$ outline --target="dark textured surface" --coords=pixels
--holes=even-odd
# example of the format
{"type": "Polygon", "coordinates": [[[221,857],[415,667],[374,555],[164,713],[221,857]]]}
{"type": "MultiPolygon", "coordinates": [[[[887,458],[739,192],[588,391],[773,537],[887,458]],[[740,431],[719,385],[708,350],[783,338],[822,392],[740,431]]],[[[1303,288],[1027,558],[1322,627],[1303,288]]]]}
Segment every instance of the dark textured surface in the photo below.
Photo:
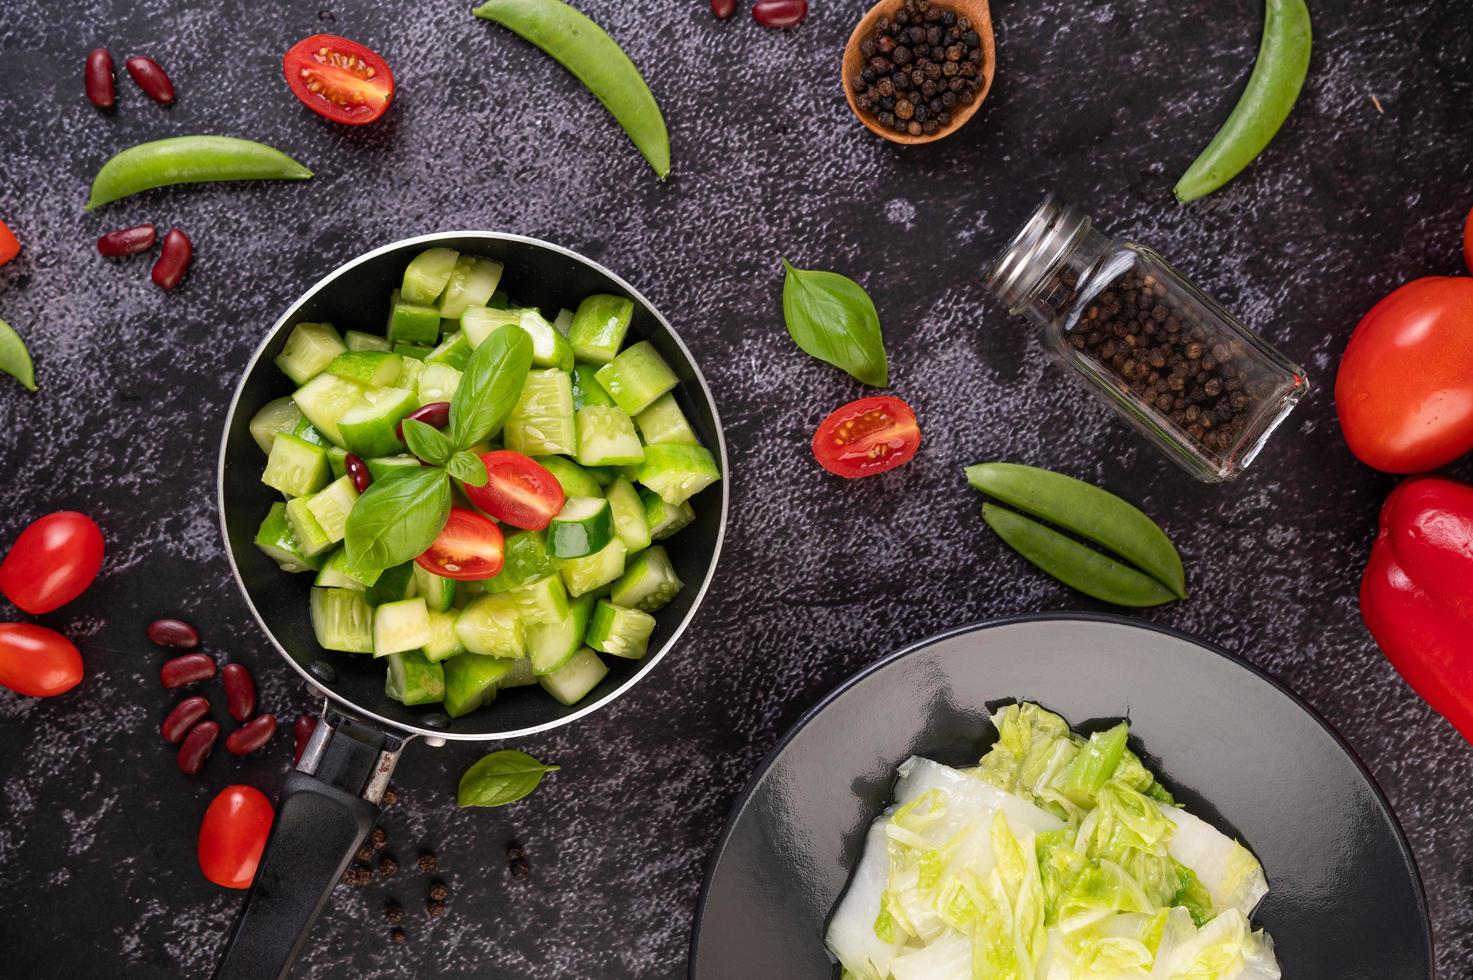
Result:
{"type": "Polygon", "coordinates": [[[345,259],[393,238],[456,227],[498,228],[554,239],[611,266],[659,305],[701,360],[722,412],[732,453],[734,521],[712,594],[684,643],[633,693],[593,719],[520,745],[564,766],[534,797],[507,810],[457,812],[454,781],[480,747],[414,748],[397,776],[404,799],[385,817],[393,851],[407,867],[419,846],[435,847],[452,891],[449,913],[429,923],[421,912],[429,878],[416,872],[335,895],[299,971],[304,976],[679,977],[701,871],[726,809],[756,764],[804,709],[857,667],[931,632],[993,615],[1094,605],[1033,573],[984,530],[959,465],[999,457],[1066,469],[1135,498],[1173,533],[1188,563],[1192,600],[1146,616],[1209,637],[1272,671],[1322,711],[1367,761],[1401,817],[1425,877],[1443,978],[1473,976],[1473,751],[1398,680],[1359,624],[1354,593],[1381,499],[1395,481],[1356,464],[1341,442],[1329,398],[1335,362],[1356,319],[1389,288],[1416,275],[1458,272],[1458,229],[1472,199],[1473,12],[1463,1],[1316,3],[1317,50],[1301,105],[1261,161],[1225,191],[1190,209],[1173,205],[1168,188],[1231,106],[1258,41],[1259,3],[999,3],[997,82],[987,104],[957,137],[909,152],[872,138],[849,116],[835,78],[840,50],[861,3],[821,3],[797,31],[762,31],[745,14],[720,25],[699,0],[583,3],[643,64],[673,132],[675,173],[659,184],[592,98],[545,58],[454,4],[334,4],[324,24],[315,4],[104,2],[82,7],[9,0],[0,27],[0,211],[27,247],[0,275],[0,315],[30,340],[43,392],[0,387],[0,540],[46,510],[74,506],[96,515],[110,541],[109,562],[92,592],[46,620],[80,642],[91,674],[81,689],[48,703],[0,695],[0,936],[7,976],[170,976],[205,972],[239,899],[204,882],[194,864],[194,833],[207,800],[229,781],[275,787],[290,754],[286,736],[246,764],[219,754],[196,782],[183,779],[154,729],[172,699],[158,688],[143,624],[166,611],[195,620],[212,648],[255,669],[263,705],[293,717],[308,697],[254,629],[230,581],[213,511],[214,455],[228,392],[263,331],[302,289],[345,259]],[[1316,387],[1242,482],[1222,488],[1193,484],[1059,378],[1028,331],[987,298],[979,269],[1047,189],[1077,200],[1109,230],[1152,244],[1308,368],[1316,387]],[[927,440],[916,462],[883,478],[843,485],[810,463],[806,442],[820,417],[861,387],[795,350],[780,326],[778,256],[854,275],[874,296],[888,339],[895,390],[916,406],[927,440]],[[297,155],[320,175],[308,184],[174,189],[82,214],[88,179],[108,154],[135,141],[194,131],[263,137],[297,155]],[[280,51],[315,29],[340,31],[378,47],[399,76],[399,101],[381,124],[358,132],[328,125],[297,105],[280,79],[280,51]],[[187,228],[198,256],[186,284],[167,297],[148,283],[148,259],[109,264],[90,250],[102,230],[143,220],[187,228]],[[162,111],[122,79],[117,113],[99,114],[80,95],[81,56],[97,43],[154,56],[172,71],[181,101],[162,111]],[[391,947],[379,907],[391,895],[407,907],[409,945],[391,947]],[[532,875],[512,880],[501,852],[512,837],[527,845],[532,875]]]}

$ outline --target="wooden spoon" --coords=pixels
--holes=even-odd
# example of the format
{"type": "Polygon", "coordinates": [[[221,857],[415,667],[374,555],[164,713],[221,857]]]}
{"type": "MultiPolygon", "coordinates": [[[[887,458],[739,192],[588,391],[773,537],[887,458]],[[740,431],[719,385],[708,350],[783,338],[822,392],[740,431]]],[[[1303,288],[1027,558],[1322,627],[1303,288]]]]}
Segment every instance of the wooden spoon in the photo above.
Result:
{"type": "Polygon", "coordinates": [[[983,55],[981,85],[970,104],[959,104],[951,109],[951,122],[930,135],[914,136],[879,125],[872,114],[863,112],[857,107],[851,81],[865,66],[867,60],[860,51],[861,42],[873,34],[875,22],[882,16],[891,17],[905,6],[905,0],[879,0],[856,25],[845,48],[842,67],[843,88],[850,108],[867,129],[885,138],[899,144],[919,144],[933,142],[953,133],[970,119],[990,91],[995,69],[995,44],[988,0],[933,0],[935,6],[953,10],[960,17],[967,17],[980,36],[983,55]]]}

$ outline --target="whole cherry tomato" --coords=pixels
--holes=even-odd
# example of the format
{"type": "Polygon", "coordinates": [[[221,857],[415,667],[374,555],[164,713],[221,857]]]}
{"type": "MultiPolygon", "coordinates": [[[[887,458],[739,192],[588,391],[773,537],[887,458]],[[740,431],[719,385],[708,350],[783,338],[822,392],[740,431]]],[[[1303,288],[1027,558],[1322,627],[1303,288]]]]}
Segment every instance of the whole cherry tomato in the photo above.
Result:
{"type": "Polygon", "coordinates": [[[819,426],[811,443],[816,458],[825,469],[842,477],[853,478],[875,475],[902,465],[913,457],[921,442],[921,435],[914,412],[907,403],[893,396],[871,396],[847,404],[834,411],[819,426]]]}
{"type": "Polygon", "coordinates": [[[232,785],[224,788],[209,805],[201,825],[198,843],[198,858],[201,869],[207,879],[222,887],[240,889],[248,888],[254,877],[274,819],[273,807],[266,796],[252,786],[232,785]]]}
{"type": "Polygon", "coordinates": [[[27,613],[38,614],[52,611],[76,598],[94,581],[102,564],[104,544],[100,530],[91,519],[77,512],[61,511],[41,517],[23,530],[0,565],[0,592],[27,613]]]}
{"type": "Polygon", "coordinates": [[[1411,473],[1437,468],[1473,449],[1473,277],[1426,277],[1403,285],[1374,306],[1356,327],[1341,362],[1335,385],[1336,408],[1348,446],[1364,463],[1388,472],[1411,473]]]}
{"type": "Polygon", "coordinates": [[[36,697],[48,697],[62,694],[76,686],[82,679],[84,671],[81,655],[75,645],[63,635],[42,626],[23,623],[0,623],[0,685],[21,694],[36,697]]]}

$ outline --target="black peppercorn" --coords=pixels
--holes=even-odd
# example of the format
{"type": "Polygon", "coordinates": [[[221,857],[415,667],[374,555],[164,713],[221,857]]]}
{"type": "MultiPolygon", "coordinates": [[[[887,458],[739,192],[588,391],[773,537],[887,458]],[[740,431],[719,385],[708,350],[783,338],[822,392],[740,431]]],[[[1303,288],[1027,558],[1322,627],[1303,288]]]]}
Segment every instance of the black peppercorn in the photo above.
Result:
{"type": "Polygon", "coordinates": [[[407,936],[405,932],[402,928],[396,928],[391,931],[390,935],[392,943],[399,945],[403,945],[407,943],[407,936]]]}
{"type": "Polygon", "coordinates": [[[396,873],[398,869],[397,863],[392,857],[386,856],[380,860],[378,867],[379,872],[382,877],[386,878],[390,877],[396,873]]]}
{"type": "Polygon", "coordinates": [[[381,828],[375,828],[372,832],[369,839],[374,850],[382,849],[387,843],[387,833],[381,828]]]}
{"type": "Polygon", "coordinates": [[[448,887],[441,882],[436,882],[429,888],[429,897],[434,900],[445,901],[448,897],[448,887]]]}
{"type": "Polygon", "coordinates": [[[357,861],[366,862],[372,860],[373,854],[372,846],[365,842],[357,851],[354,856],[357,861]]]}
{"type": "Polygon", "coordinates": [[[429,851],[425,851],[420,853],[417,859],[417,863],[420,870],[427,873],[437,870],[437,860],[435,854],[429,851]]]}
{"type": "Polygon", "coordinates": [[[446,906],[446,902],[432,899],[426,903],[426,909],[427,913],[430,918],[435,918],[444,913],[446,906]]]}
{"type": "Polygon", "coordinates": [[[388,903],[384,909],[384,917],[391,925],[397,925],[403,921],[404,915],[402,907],[394,903],[388,903]]]}
{"type": "Polygon", "coordinates": [[[911,48],[900,45],[895,48],[891,58],[895,65],[904,65],[910,62],[913,56],[911,48]]]}
{"type": "Polygon", "coordinates": [[[398,803],[398,793],[396,788],[391,785],[386,788],[383,794],[381,801],[382,806],[389,806],[398,803]]]}

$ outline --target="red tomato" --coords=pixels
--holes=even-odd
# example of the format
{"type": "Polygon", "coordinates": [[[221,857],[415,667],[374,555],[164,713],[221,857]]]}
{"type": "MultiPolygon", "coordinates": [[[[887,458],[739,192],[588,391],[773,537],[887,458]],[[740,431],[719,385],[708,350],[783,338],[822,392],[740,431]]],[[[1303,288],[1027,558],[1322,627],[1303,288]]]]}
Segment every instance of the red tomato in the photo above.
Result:
{"type": "Polygon", "coordinates": [[[4,265],[17,256],[21,249],[18,239],[4,222],[0,220],[0,265],[4,265]]]}
{"type": "Polygon", "coordinates": [[[1465,261],[1471,271],[1473,271],[1473,210],[1470,211],[1465,223],[1463,238],[1463,248],[1465,261]]]}
{"type": "Polygon", "coordinates": [[[102,564],[104,543],[100,530],[91,519],[78,512],[60,511],[41,517],[23,530],[0,565],[0,592],[27,613],[38,614],[52,611],[76,598],[94,581],[102,564]]]}
{"type": "Polygon", "coordinates": [[[416,562],[428,571],[440,576],[460,580],[479,580],[491,578],[498,574],[504,563],[504,538],[499,528],[492,520],[467,508],[452,508],[447,523],[429,549],[416,558],[416,562]]]}
{"type": "Polygon", "coordinates": [[[392,73],[384,60],[370,49],[343,37],[326,34],[316,34],[306,38],[291,47],[284,57],[283,63],[286,80],[293,93],[311,110],[335,122],[356,125],[373,122],[383,115],[393,98],[395,85],[392,73]]]}
{"type": "Polygon", "coordinates": [[[254,877],[274,819],[274,810],[268,799],[258,789],[243,785],[232,785],[224,788],[209,805],[202,822],[198,842],[198,858],[201,869],[207,879],[222,887],[240,889],[248,888],[254,877]]]}
{"type": "Polygon", "coordinates": [[[820,425],[812,441],[814,455],[825,469],[842,477],[853,478],[875,475],[902,465],[913,457],[920,444],[921,435],[914,412],[906,402],[892,396],[872,396],[846,404],[831,414],[820,425]]]}
{"type": "Polygon", "coordinates": [[[77,685],[83,677],[84,669],[80,653],[72,642],[57,632],[34,624],[14,623],[0,623],[0,685],[24,695],[36,697],[48,697],[64,693],[77,685]]]}
{"type": "Polygon", "coordinates": [[[1374,306],[1356,327],[1340,364],[1335,387],[1337,412],[1348,446],[1364,463],[1388,472],[1411,473],[1434,469],[1473,449],[1473,277],[1426,277],[1403,285],[1374,306]]]}
{"type": "Polygon", "coordinates": [[[545,529],[564,504],[564,491],[554,475],[528,456],[510,450],[499,450],[484,454],[481,458],[487,469],[488,481],[483,487],[464,486],[466,495],[474,505],[498,520],[522,529],[537,530],[545,529]]]}

